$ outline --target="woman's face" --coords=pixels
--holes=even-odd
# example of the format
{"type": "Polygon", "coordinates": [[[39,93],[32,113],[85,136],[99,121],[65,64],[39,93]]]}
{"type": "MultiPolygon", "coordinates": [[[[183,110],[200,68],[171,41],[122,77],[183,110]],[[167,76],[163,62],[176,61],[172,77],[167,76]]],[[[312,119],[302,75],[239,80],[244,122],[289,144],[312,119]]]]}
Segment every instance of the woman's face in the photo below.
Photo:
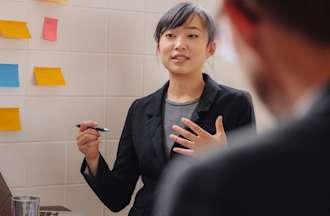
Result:
{"type": "Polygon", "coordinates": [[[214,42],[208,43],[208,33],[206,28],[205,28],[201,19],[198,15],[192,15],[182,26],[172,29],[170,29],[163,33],[160,39],[158,46],[158,53],[163,64],[172,75],[186,75],[196,73],[202,73],[203,65],[207,58],[213,54],[215,50],[215,46],[214,42]]]}

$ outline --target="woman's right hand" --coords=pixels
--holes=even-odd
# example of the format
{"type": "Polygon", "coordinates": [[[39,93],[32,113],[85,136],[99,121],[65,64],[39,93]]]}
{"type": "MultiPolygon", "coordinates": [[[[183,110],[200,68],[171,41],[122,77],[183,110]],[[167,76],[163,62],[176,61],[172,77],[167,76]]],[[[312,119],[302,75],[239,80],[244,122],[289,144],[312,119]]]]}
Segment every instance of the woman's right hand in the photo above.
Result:
{"type": "Polygon", "coordinates": [[[80,124],[80,130],[78,136],[76,137],[77,145],[80,151],[84,154],[89,167],[93,174],[94,176],[96,173],[100,154],[99,151],[99,146],[101,138],[99,132],[91,128],[91,127],[95,127],[97,126],[97,122],[93,121],[85,121],[81,123],[80,124]]]}

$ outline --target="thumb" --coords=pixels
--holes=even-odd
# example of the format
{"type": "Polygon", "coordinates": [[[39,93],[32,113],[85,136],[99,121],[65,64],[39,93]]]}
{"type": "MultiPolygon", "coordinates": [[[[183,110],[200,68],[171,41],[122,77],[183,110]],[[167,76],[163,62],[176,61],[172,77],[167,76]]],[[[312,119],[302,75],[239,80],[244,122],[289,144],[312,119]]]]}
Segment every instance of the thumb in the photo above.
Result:
{"type": "Polygon", "coordinates": [[[216,133],[217,134],[223,134],[225,133],[222,120],[222,116],[218,116],[215,123],[216,133]]]}

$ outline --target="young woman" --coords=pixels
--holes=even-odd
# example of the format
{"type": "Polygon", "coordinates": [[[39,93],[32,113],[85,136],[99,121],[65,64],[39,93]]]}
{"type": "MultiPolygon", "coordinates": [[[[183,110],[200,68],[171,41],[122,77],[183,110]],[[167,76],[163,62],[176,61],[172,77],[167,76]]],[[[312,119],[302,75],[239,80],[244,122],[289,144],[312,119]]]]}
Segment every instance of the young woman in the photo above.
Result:
{"type": "Polygon", "coordinates": [[[148,96],[136,100],[130,107],[120,140],[114,168],[110,170],[101,154],[99,153],[100,135],[97,131],[90,128],[97,126],[96,122],[88,121],[81,123],[80,132],[76,139],[79,149],[85,156],[81,170],[83,175],[90,186],[106,206],[113,211],[119,211],[129,204],[138,179],[141,175],[144,186],[137,193],[134,204],[128,215],[133,216],[150,216],[155,191],[159,178],[166,165],[173,156],[178,154],[193,155],[215,143],[219,145],[225,144],[225,133],[243,126],[254,124],[254,111],[247,94],[241,91],[219,85],[203,72],[203,66],[205,62],[214,52],[216,48],[214,41],[215,33],[215,27],[212,19],[200,6],[190,2],[185,2],[177,5],[165,13],[160,20],[154,34],[157,45],[157,51],[161,61],[169,73],[169,80],[162,88],[148,96]],[[185,125],[193,129],[184,128],[185,125]],[[183,137],[177,135],[182,133],[183,137]]]}

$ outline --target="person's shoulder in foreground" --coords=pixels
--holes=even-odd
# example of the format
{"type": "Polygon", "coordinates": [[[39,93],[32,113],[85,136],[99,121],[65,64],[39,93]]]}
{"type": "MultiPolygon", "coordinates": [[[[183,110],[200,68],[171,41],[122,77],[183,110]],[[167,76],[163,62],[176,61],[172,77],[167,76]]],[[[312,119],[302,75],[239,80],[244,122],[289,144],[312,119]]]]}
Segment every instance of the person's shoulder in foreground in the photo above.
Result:
{"type": "Polygon", "coordinates": [[[330,175],[328,171],[330,160],[328,153],[330,149],[330,138],[327,130],[330,126],[330,98],[328,104],[328,109],[307,119],[288,124],[273,132],[265,134],[258,138],[252,138],[241,132],[239,136],[234,136],[230,142],[236,144],[220,151],[205,155],[197,159],[190,159],[174,162],[168,170],[166,178],[162,180],[163,186],[159,192],[160,197],[154,209],[154,216],[178,216],[187,215],[191,216],[204,215],[234,215],[330,215],[329,197],[330,191],[330,175]]]}

